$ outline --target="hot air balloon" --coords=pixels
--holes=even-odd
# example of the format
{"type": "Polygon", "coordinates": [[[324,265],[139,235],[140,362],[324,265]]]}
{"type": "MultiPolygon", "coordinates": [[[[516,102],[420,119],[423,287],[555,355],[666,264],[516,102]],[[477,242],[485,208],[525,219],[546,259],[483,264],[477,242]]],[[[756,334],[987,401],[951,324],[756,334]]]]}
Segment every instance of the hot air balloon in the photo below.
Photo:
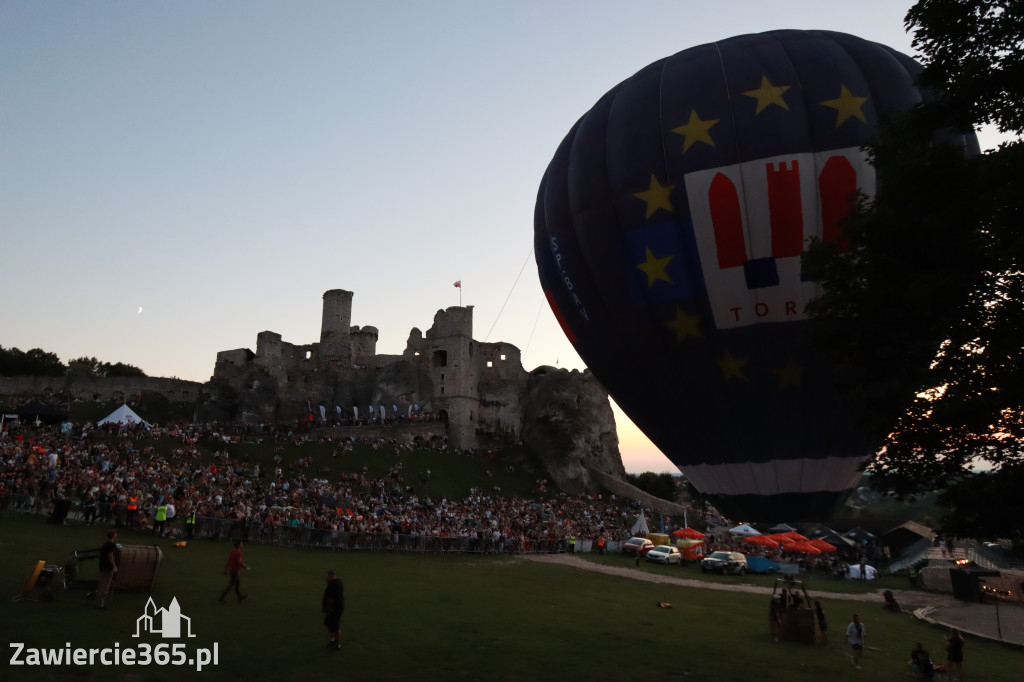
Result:
{"type": "Polygon", "coordinates": [[[820,291],[801,269],[801,255],[812,238],[834,242],[857,189],[872,195],[876,178],[861,149],[885,113],[907,110],[922,99],[913,82],[921,67],[912,59],[882,45],[837,32],[785,30],[736,37],[688,49],[649,65],[608,92],[570,129],[543,175],[535,210],[535,251],[541,283],[556,318],[586,364],[630,418],[724,514],[755,520],[824,520],[840,506],[860,478],[860,467],[879,440],[859,427],[854,404],[833,388],[834,371],[808,340],[806,306],[820,291]]]}

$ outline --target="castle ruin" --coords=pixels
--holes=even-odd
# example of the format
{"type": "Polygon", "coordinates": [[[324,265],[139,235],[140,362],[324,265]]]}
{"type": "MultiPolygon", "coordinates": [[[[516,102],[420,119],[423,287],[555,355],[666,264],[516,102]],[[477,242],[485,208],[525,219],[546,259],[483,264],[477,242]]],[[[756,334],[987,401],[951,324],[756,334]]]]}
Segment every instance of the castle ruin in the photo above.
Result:
{"type": "Polygon", "coordinates": [[[378,329],[351,325],[353,292],[336,289],[324,293],[320,341],[302,345],[285,342],[279,334],[267,330],[257,335],[256,351],[237,349],[218,352],[213,378],[204,388],[205,398],[200,408],[200,418],[255,423],[308,419],[320,424],[349,426],[382,423],[400,424],[425,414],[441,421],[450,449],[496,448],[522,442],[542,456],[559,485],[568,490],[593,488],[588,471],[592,468],[620,478],[624,476],[613,417],[607,394],[590,373],[542,367],[528,373],[522,366],[520,349],[508,343],[482,343],[472,339],[473,306],[457,306],[437,311],[427,332],[412,328],[402,355],[377,354],[378,329]]]}

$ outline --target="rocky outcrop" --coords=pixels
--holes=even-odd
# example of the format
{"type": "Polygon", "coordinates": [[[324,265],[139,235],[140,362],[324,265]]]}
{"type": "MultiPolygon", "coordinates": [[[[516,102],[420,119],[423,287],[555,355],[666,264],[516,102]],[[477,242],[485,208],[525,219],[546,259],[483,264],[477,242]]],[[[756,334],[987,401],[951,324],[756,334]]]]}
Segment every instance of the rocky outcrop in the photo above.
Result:
{"type": "Polygon", "coordinates": [[[568,370],[542,366],[530,373],[526,390],[522,439],[541,459],[548,473],[558,486],[567,492],[576,493],[599,488],[590,473],[593,469],[620,479],[626,478],[620,455],[614,417],[606,392],[589,371],[568,370]]]}

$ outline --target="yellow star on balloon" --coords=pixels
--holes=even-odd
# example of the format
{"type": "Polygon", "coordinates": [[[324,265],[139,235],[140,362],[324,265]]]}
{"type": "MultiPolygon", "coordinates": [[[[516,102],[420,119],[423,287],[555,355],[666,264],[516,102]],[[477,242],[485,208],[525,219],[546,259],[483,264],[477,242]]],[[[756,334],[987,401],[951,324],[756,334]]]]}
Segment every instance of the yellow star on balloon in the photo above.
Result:
{"type": "Polygon", "coordinates": [[[649,189],[635,193],[632,195],[647,203],[645,219],[649,218],[660,208],[674,213],[674,208],[671,202],[670,194],[676,185],[661,185],[656,176],[652,173],[651,175],[649,189]]]}
{"type": "Polygon", "coordinates": [[[804,368],[791,360],[790,362],[783,366],[770,369],[779,379],[779,390],[791,387],[798,387],[801,385],[804,368]]]}
{"type": "Polygon", "coordinates": [[[718,123],[720,119],[715,119],[701,120],[694,108],[691,110],[689,121],[684,125],[672,129],[673,132],[684,136],[684,154],[695,142],[703,142],[711,146],[715,146],[709,132],[710,128],[718,123]]]}
{"type": "Polygon", "coordinates": [[[724,380],[736,379],[741,380],[746,380],[743,369],[745,365],[749,362],[750,358],[741,358],[733,356],[731,352],[725,351],[717,361],[723,375],[724,380]]]}
{"type": "Polygon", "coordinates": [[[672,280],[667,274],[666,270],[668,263],[675,257],[671,255],[661,258],[656,258],[650,248],[646,247],[646,261],[635,266],[643,271],[647,276],[648,287],[653,286],[656,281],[661,280],[671,284],[672,280]]]}
{"type": "Polygon", "coordinates": [[[757,99],[755,115],[760,114],[764,109],[773,104],[789,111],[789,107],[782,95],[792,86],[774,86],[767,77],[763,75],[761,81],[760,87],[757,89],[745,91],[741,94],[757,99]]]}
{"type": "Polygon", "coordinates": [[[677,340],[682,341],[690,337],[699,338],[703,338],[704,335],[699,326],[700,319],[698,315],[689,315],[677,306],[675,317],[663,324],[675,331],[677,340]]]}
{"type": "Polygon", "coordinates": [[[819,102],[823,105],[837,110],[837,118],[835,127],[837,128],[852,116],[866,123],[866,118],[862,110],[862,106],[869,98],[854,96],[845,85],[841,85],[841,89],[839,97],[835,99],[819,102]]]}

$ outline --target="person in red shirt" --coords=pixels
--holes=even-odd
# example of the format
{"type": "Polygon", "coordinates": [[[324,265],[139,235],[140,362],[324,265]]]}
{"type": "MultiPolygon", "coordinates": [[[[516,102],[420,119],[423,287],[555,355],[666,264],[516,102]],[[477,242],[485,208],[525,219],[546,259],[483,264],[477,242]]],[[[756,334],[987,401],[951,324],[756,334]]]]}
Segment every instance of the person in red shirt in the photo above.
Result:
{"type": "Polygon", "coordinates": [[[252,570],[244,563],[242,552],[242,540],[235,540],[233,543],[233,548],[229,553],[224,573],[229,576],[229,582],[217,601],[222,604],[225,598],[233,587],[239,602],[244,601],[248,596],[241,593],[239,575],[242,570],[252,570]]]}

